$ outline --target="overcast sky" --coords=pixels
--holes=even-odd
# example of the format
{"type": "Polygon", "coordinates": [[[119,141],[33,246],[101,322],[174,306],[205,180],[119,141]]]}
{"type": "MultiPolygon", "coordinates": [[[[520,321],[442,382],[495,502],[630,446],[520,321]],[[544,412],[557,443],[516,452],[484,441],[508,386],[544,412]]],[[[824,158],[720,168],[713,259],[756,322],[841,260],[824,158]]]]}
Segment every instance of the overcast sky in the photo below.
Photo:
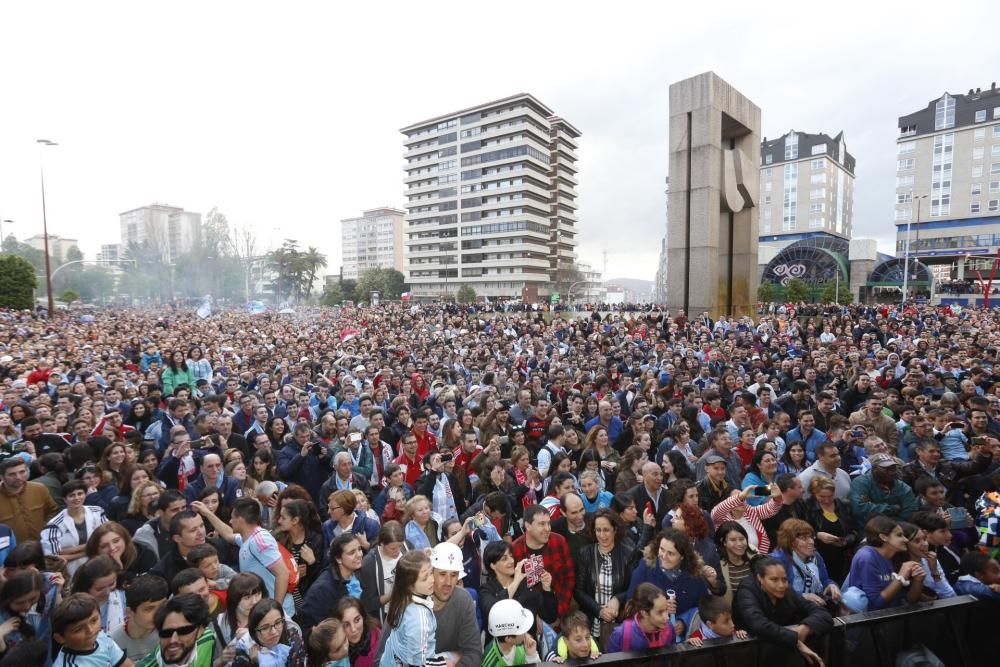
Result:
{"type": "Polygon", "coordinates": [[[690,3],[711,13],[664,3],[507,2],[322,2],[6,2],[0,5],[0,217],[16,220],[2,229],[23,239],[41,231],[37,137],[58,141],[45,155],[49,232],[77,238],[87,258],[119,238],[118,213],[156,201],[204,213],[216,205],[234,223],[254,226],[263,245],[291,237],[327,252],[331,274],[340,264],[340,220],[381,205],[403,205],[402,126],[517,92],[530,92],[580,129],[579,256],[600,269],[607,249],[608,277],[653,278],[666,215],[668,86],[671,82],[713,69],[762,108],[764,136],[775,137],[789,130],[846,134],[848,149],[857,159],[854,235],[878,238],[882,251],[892,251],[896,117],[924,107],[943,92],[962,93],[1000,79],[1000,40],[991,37],[1000,14],[994,3],[803,3],[690,3]]]}

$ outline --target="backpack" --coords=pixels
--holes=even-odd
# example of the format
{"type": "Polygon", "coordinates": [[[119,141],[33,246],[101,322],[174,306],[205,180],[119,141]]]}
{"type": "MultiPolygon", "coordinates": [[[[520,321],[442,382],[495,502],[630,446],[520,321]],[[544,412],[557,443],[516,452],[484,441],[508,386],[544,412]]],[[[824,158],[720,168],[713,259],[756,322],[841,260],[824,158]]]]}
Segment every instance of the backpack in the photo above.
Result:
{"type": "Polygon", "coordinates": [[[289,572],[289,576],[287,588],[287,593],[294,593],[297,589],[299,582],[299,574],[298,565],[294,557],[288,549],[284,547],[281,543],[276,541],[281,558],[289,572]]]}

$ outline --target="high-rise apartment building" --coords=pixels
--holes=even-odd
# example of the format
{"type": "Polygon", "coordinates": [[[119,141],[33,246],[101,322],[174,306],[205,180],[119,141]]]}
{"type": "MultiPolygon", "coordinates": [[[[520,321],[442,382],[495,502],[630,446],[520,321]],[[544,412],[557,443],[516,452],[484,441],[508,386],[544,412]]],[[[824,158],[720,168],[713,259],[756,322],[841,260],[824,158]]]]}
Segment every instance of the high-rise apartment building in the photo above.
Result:
{"type": "MultiPolygon", "coordinates": [[[[58,262],[66,262],[69,250],[74,247],[78,248],[78,240],[59,236],[50,233],[48,237],[49,253],[51,258],[58,262]]],[[[45,236],[40,234],[25,239],[25,243],[37,250],[44,252],[45,244],[45,236]]]]}
{"type": "Polygon", "coordinates": [[[125,250],[130,243],[141,244],[147,240],[166,262],[172,262],[180,255],[189,251],[201,238],[201,214],[187,211],[182,208],[154,203],[150,205],[131,210],[120,214],[120,243],[125,250]]]}
{"type": "Polygon", "coordinates": [[[341,220],[342,236],[342,262],[343,278],[356,280],[367,270],[373,268],[385,268],[397,270],[401,272],[405,270],[403,246],[404,211],[394,208],[382,207],[364,211],[361,217],[351,218],[341,220]]]}
{"type": "Polygon", "coordinates": [[[557,269],[574,264],[576,240],[576,153],[579,131],[530,94],[520,94],[426,120],[404,127],[406,217],[405,239],[407,280],[415,297],[439,297],[447,293],[454,295],[461,285],[470,285],[480,296],[534,299],[552,293],[557,269]]]}
{"type": "Polygon", "coordinates": [[[793,130],[776,139],[761,141],[759,240],[773,249],[780,249],[796,241],[820,235],[827,235],[850,239],[852,234],[855,167],[855,159],[847,150],[842,131],[833,137],[823,133],[811,134],[793,130]]]}
{"type": "Polygon", "coordinates": [[[985,262],[976,256],[993,256],[1000,245],[1000,92],[994,83],[989,90],[974,89],[962,96],[945,93],[922,109],[898,118],[895,224],[897,228],[896,256],[904,257],[908,244],[910,256],[932,266],[939,279],[961,281],[966,279],[967,271],[985,262]]]}

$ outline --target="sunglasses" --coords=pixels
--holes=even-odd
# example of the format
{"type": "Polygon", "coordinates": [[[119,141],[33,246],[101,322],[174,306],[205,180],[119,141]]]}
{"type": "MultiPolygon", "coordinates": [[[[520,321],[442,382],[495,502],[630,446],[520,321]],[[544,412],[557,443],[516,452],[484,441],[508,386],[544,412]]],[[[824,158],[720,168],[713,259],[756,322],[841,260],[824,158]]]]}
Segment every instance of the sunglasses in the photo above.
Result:
{"type": "Polygon", "coordinates": [[[175,633],[179,636],[186,636],[191,634],[197,630],[199,626],[191,625],[188,625],[175,628],[166,628],[158,630],[158,634],[161,639],[170,639],[175,633]]]}

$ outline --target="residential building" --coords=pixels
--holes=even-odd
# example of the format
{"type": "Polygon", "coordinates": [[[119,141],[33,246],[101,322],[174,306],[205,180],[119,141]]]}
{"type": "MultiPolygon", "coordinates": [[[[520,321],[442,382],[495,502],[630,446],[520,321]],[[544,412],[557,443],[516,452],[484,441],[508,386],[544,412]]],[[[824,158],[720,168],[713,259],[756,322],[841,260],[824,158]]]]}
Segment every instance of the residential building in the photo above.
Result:
{"type": "Polygon", "coordinates": [[[387,207],[383,207],[364,211],[361,217],[341,219],[343,279],[357,280],[366,270],[373,268],[395,269],[401,272],[405,270],[403,246],[404,210],[387,207]]]}
{"type": "Polygon", "coordinates": [[[455,294],[462,284],[471,286],[479,296],[520,298],[532,302],[551,294],[557,268],[573,262],[576,243],[576,150],[580,132],[532,95],[523,93],[404,126],[406,219],[404,244],[407,280],[414,298],[436,298],[455,294]]]}
{"type": "Polygon", "coordinates": [[[118,261],[124,257],[124,253],[120,244],[102,244],[101,249],[97,254],[96,259],[100,262],[105,262],[118,261]]]}
{"type": "Polygon", "coordinates": [[[601,271],[596,270],[590,263],[577,261],[575,267],[580,274],[581,284],[572,289],[572,293],[566,297],[574,303],[603,303],[606,296],[606,291],[603,284],[601,271]]]}
{"type": "Polygon", "coordinates": [[[909,255],[929,266],[942,284],[954,283],[946,288],[960,294],[972,291],[970,279],[976,269],[988,270],[1000,244],[1000,93],[994,82],[989,90],[975,89],[963,95],[944,94],[928,103],[926,107],[898,118],[896,189],[895,193],[896,257],[905,257],[909,245],[909,255]]]}
{"type": "Polygon", "coordinates": [[[843,131],[832,137],[822,133],[814,134],[792,130],[773,141],[764,138],[761,144],[759,239],[762,249],[769,245],[773,253],[796,241],[816,236],[828,235],[849,240],[852,235],[854,200],[855,159],[847,150],[843,131]]]}
{"type": "MultiPolygon", "coordinates": [[[[78,240],[59,236],[50,233],[48,237],[49,253],[51,258],[58,263],[66,263],[69,250],[74,247],[78,247],[78,240]]],[[[44,252],[45,246],[45,239],[44,235],[38,234],[26,239],[24,242],[33,248],[44,252]]]]}
{"type": "Polygon", "coordinates": [[[170,264],[180,255],[189,252],[200,239],[201,233],[201,214],[187,211],[182,208],[157,203],[130,210],[120,214],[120,244],[126,250],[131,243],[141,244],[147,242],[170,264]]]}

